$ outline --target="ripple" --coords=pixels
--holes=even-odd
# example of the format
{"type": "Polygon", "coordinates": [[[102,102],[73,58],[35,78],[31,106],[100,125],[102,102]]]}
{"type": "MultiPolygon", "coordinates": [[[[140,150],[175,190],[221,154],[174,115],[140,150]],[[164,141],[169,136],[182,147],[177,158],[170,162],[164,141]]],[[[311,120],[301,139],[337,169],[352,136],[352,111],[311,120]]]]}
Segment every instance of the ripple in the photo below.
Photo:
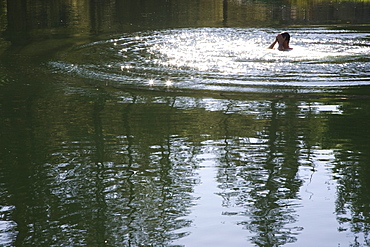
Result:
{"type": "Polygon", "coordinates": [[[283,52],[266,48],[273,40],[278,31],[270,29],[200,28],[195,29],[180,29],[153,31],[122,35],[111,39],[94,42],[75,47],[62,55],[60,60],[49,62],[55,72],[67,74],[74,77],[91,79],[98,81],[108,81],[112,84],[123,86],[131,86],[154,89],[171,88],[187,90],[248,91],[253,86],[271,87],[280,86],[307,87],[305,88],[336,87],[370,84],[369,74],[370,61],[369,57],[370,48],[366,34],[339,30],[332,31],[321,28],[301,29],[291,30],[291,45],[294,49],[288,52],[283,52]]]}

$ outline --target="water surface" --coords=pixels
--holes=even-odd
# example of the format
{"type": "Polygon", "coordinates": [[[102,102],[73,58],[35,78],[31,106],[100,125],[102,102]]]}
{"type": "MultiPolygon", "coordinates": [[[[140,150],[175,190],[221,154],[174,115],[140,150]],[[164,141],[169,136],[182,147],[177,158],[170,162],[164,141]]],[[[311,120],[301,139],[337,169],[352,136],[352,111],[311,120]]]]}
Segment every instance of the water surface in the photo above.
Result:
{"type": "Polygon", "coordinates": [[[127,34],[105,40],[77,46],[63,54],[61,60],[51,62],[51,66],[55,68],[57,72],[66,73],[96,80],[107,81],[111,84],[157,89],[165,86],[183,90],[199,90],[244,92],[254,90],[260,91],[256,87],[263,91],[270,89],[274,90],[283,86],[297,87],[301,89],[316,87],[335,87],[361,85],[369,85],[369,74],[367,69],[370,65],[369,57],[370,53],[369,37],[367,33],[345,30],[330,30],[323,28],[303,28],[290,30],[292,37],[291,45],[294,49],[288,52],[283,52],[273,49],[266,49],[274,39],[278,30],[274,29],[255,29],[247,28],[243,29],[227,28],[200,28],[198,29],[175,29],[127,34]]]}
{"type": "Polygon", "coordinates": [[[213,1],[205,2],[148,1],[144,4],[124,0],[97,2],[84,1],[60,4],[21,1],[19,6],[10,1],[0,1],[0,19],[10,23],[1,22],[0,61],[0,246],[299,246],[340,246],[368,246],[370,218],[369,164],[370,38],[366,15],[367,2],[314,2],[310,5],[299,2],[283,2],[213,1]],[[279,31],[290,31],[292,51],[284,52],[266,49],[279,31]],[[322,26],[296,26],[318,23],[322,26]]]}

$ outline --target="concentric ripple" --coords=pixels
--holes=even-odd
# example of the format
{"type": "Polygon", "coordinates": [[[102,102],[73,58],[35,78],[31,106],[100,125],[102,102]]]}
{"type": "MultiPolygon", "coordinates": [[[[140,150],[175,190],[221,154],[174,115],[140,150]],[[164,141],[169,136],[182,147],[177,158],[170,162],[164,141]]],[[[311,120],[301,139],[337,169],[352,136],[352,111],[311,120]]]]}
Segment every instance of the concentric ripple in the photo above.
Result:
{"type": "Polygon", "coordinates": [[[209,90],[242,92],[251,90],[254,85],[262,88],[284,86],[310,88],[335,87],[370,84],[370,49],[369,38],[367,34],[353,31],[337,30],[327,30],[322,28],[300,29],[290,30],[292,51],[284,52],[265,48],[275,39],[277,30],[269,29],[203,28],[199,29],[181,29],[141,32],[130,34],[125,34],[109,39],[78,46],[62,55],[59,61],[50,62],[56,72],[99,81],[107,81],[124,86],[131,86],[147,88],[158,88],[169,87],[187,90],[209,90]]]}

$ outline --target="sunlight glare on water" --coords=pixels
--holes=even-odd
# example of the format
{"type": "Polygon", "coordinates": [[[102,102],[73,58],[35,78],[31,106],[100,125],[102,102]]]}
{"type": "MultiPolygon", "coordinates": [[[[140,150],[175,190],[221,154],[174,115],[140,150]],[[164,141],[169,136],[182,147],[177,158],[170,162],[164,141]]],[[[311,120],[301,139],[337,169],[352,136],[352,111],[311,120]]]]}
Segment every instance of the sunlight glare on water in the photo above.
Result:
{"type": "Polygon", "coordinates": [[[193,90],[243,91],[248,90],[251,85],[267,87],[271,86],[326,87],[334,87],[370,84],[368,67],[370,63],[369,59],[370,49],[366,34],[339,30],[312,29],[308,30],[296,29],[290,31],[292,51],[286,52],[266,48],[275,38],[277,30],[265,29],[202,28],[200,29],[182,29],[154,31],[134,35],[126,34],[116,38],[92,43],[77,47],[68,56],[64,56],[63,60],[51,62],[54,69],[71,72],[75,75],[96,80],[109,81],[120,85],[160,87],[168,87],[168,81],[178,89],[193,90]]]}
{"type": "Polygon", "coordinates": [[[0,0],[0,203],[0,246],[61,246],[118,247],[135,246],[176,247],[313,246],[370,246],[370,69],[370,0],[289,1],[207,0],[190,1],[178,0],[31,1],[27,0],[0,0]],[[290,52],[268,48],[279,32],[290,32],[290,52]]]}

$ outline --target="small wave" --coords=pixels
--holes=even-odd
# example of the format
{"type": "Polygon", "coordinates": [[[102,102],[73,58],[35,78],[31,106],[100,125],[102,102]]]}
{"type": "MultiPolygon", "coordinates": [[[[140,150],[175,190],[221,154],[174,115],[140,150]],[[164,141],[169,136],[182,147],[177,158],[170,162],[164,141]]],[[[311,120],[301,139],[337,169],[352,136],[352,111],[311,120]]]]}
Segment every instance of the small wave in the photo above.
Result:
{"type": "Polygon", "coordinates": [[[276,85],[308,87],[320,87],[325,86],[336,87],[369,84],[370,47],[365,45],[366,41],[366,35],[359,33],[351,34],[351,41],[346,33],[338,31],[320,32],[316,29],[311,30],[308,35],[306,30],[296,29],[292,31],[291,45],[294,49],[288,52],[282,52],[265,48],[274,40],[277,30],[270,29],[201,28],[196,29],[184,29],[166,30],[129,34],[78,46],[62,55],[61,60],[50,62],[54,72],[68,74],[69,76],[85,78],[98,81],[109,81],[122,85],[150,87],[161,87],[170,85],[180,89],[200,89],[228,91],[233,90],[244,91],[243,87],[247,87],[251,85],[268,86],[276,85]]]}

